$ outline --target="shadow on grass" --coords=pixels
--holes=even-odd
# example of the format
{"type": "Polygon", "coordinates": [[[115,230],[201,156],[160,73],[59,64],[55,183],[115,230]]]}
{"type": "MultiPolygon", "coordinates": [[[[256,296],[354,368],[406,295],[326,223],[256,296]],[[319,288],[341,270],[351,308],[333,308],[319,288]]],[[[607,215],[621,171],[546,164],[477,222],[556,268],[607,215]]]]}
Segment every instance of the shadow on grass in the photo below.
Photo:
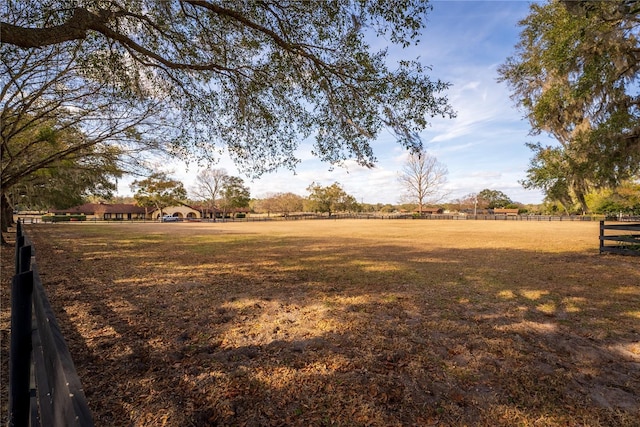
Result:
{"type": "Polygon", "coordinates": [[[114,425],[457,425],[634,425],[640,415],[640,337],[638,318],[640,273],[634,260],[581,252],[548,253],[530,250],[445,248],[373,242],[363,239],[299,239],[244,236],[241,244],[218,242],[208,248],[185,241],[143,247],[94,238],[75,253],[62,234],[51,240],[32,228],[40,262],[43,279],[70,342],[70,347],[97,420],[114,425]]]}

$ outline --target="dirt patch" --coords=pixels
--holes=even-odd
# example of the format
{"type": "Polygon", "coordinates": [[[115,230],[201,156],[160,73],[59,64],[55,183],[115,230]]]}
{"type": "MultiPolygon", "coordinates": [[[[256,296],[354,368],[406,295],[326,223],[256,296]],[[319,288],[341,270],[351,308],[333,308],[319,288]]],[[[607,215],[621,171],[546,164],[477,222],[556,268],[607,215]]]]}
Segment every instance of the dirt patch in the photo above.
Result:
{"type": "MultiPolygon", "coordinates": [[[[70,348],[97,425],[170,426],[243,425],[377,425],[545,425],[634,426],[640,418],[640,272],[637,259],[597,255],[597,224],[509,224],[421,221],[318,221],[269,224],[56,225],[27,227],[27,233],[34,239],[40,273],[70,348]]],[[[7,273],[12,261],[3,247],[3,300],[7,293],[7,273]]],[[[2,304],[3,362],[5,357],[7,306],[2,304]]]]}

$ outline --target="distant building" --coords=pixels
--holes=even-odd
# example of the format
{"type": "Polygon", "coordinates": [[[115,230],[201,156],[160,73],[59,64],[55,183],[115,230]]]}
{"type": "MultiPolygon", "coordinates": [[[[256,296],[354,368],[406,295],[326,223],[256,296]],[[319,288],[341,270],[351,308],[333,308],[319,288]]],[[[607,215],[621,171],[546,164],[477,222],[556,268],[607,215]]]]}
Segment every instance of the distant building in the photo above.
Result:
{"type": "Polygon", "coordinates": [[[498,208],[494,208],[493,210],[493,214],[496,215],[517,216],[519,213],[519,209],[515,208],[516,209],[498,208]]]}
{"type": "Polygon", "coordinates": [[[414,212],[420,214],[424,215],[441,214],[444,212],[443,208],[435,207],[423,207],[421,212],[418,207],[414,212]]]}
{"type": "MultiPolygon", "coordinates": [[[[48,210],[49,213],[57,215],[85,215],[88,220],[128,220],[159,219],[163,216],[172,216],[188,220],[197,220],[205,218],[209,219],[214,218],[221,218],[223,214],[223,210],[216,208],[213,209],[202,206],[191,206],[184,204],[165,207],[161,210],[156,208],[142,207],[132,204],[87,203],[82,205],[63,209],[48,210]]],[[[234,217],[240,214],[247,214],[251,210],[248,208],[238,208],[225,211],[226,215],[234,217]]]]}
{"type": "Polygon", "coordinates": [[[88,203],[65,209],[49,210],[49,212],[58,215],[85,215],[89,219],[114,220],[126,220],[145,219],[146,209],[133,204],[118,204],[96,203],[88,203]]]}
{"type": "Polygon", "coordinates": [[[161,216],[164,215],[177,217],[183,219],[189,219],[193,220],[202,218],[202,215],[200,211],[192,207],[185,204],[181,204],[174,206],[169,206],[162,209],[162,214],[159,209],[151,208],[149,210],[149,215],[151,219],[160,219],[161,216]]]}

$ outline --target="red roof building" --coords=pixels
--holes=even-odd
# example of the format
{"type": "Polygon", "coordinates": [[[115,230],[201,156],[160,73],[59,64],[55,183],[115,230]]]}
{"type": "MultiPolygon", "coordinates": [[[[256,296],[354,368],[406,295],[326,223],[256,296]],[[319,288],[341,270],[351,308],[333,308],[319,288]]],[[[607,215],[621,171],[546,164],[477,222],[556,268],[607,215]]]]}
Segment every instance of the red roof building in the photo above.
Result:
{"type": "Polygon", "coordinates": [[[147,211],[145,208],[132,204],[117,204],[95,203],[87,203],[85,204],[65,209],[51,210],[48,212],[58,215],[85,215],[89,218],[108,220],[122,220],[145,219],[147,211]]]}

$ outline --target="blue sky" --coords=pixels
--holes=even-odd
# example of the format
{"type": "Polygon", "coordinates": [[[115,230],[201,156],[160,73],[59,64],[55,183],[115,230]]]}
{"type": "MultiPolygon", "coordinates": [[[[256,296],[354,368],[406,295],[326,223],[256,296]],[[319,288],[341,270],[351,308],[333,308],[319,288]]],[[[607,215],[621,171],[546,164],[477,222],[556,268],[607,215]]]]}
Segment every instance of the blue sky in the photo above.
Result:
{"type": "MultiPolygon", "coordinates": [[[[487,188],[502,191],[515,201],[526,203],[542,203],[542,192],[525,189],[517,182],[525,177],[531,154],[525,143],[537,141],[540,137],[529,136],[529,123],[522,118],[523,113],[515,109],[506,83],[497,83],[497,68],[512,54],[520,32],[517,23],[529,14],[529,1],[432,1],[433,8],[419,45],[408,49],[389,52],[390,60],[420,57],[421,62],[432,67],[430,77],[453,83],[447,94],[457,114],[456,119],[434,119],[431,124],[421,135],[426,150],[448,168],[447,201],[487,188]]],[[[373,145],[378,162],[374,169],[362,168],[353,163],[330,170],[330,166],[314,158],[310,152],[311,144],[302,143],[297,154],[302,160],[295,173],[285,170],[265,175],[258,180],[252,181],[243,176],[228,159],[223,158],[215,168],[225,168],[230,174],[242,177],[251,190],[251,195],[258,198],[274,192],[291,192],[304,196],[308,195],[306,189],[313,181],[325,186],[338,181],[348,193],[365,203],[400,203],[403,189],[397,180],[407,154],[389,132],[383,132],[373,145]]],[[[182,164],[175,164],[173,177],[183,181],[187,189],[193,186],[193,177],[197,172],[193,166],[188,170],[182,164]]],[[[373,47],[385,47],[385,40],[380,39],[370,41],[373,47]]],[[[124,182],[120,189],[121,194],[130,193],[124,182]]]]}

